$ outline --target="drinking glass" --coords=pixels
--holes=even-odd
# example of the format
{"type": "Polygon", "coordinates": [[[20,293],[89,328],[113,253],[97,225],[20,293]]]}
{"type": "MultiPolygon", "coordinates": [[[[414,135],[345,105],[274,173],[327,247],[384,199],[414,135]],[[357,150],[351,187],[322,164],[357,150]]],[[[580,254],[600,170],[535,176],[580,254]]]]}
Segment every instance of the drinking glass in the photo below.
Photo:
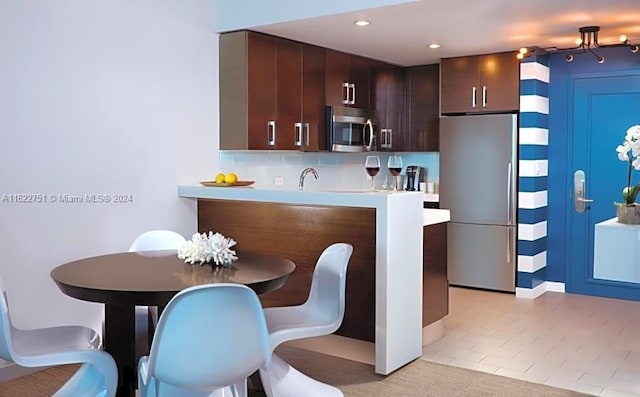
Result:
{"type": "Polygon", "coordinates": [[[366,172],[371,178],[371,187],[370,189],[372,192],[375,191],[374,184],[374,178],[378,173],[380,169],[380,161],[379,156],[373,156],[371,155],[366,157],[365,164],[366,172]]]}
{"type": "Polygon", "coordinates": [[[403,165],[401,156],[397,155],[391,155],[388,160],[388,167],[389,171],[394,178],[395,182],[393,188],[393,192],[397,192],[398,188],[397,177],[401,173],[403,165]]]}

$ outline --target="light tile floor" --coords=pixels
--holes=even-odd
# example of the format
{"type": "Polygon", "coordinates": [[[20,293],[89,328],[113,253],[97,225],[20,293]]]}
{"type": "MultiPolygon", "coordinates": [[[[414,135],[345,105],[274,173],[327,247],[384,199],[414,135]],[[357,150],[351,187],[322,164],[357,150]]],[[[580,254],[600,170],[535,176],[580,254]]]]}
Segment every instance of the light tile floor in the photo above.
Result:
{"type": "Polygon", "coordinates": [[[510,294],[451,287],[450,292],[450,313],[444,320],[444,337],[423,348],[423,359],[530,381],[601,396],[640,396],[640,302],[549,292],[535,299],[522,299],[510,294]]]}

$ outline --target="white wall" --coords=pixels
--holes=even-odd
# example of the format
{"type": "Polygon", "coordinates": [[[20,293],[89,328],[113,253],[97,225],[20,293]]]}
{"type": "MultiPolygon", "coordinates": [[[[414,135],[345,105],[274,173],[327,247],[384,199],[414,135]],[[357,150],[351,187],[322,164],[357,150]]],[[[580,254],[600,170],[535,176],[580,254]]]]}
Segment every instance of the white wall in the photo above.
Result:
{"type": "Polygon", "coordinates": [[[60,292],[49,276],[51,269],[67,261],[126,249],[137,234],[151,228],[170,228],[189,236],[196,230],[195,203],[177,197],[177,185],[205,179],[215,172],[218,162],[218,119],[217,44],[211,0],[59,0],[53,1],[3,0],[0,14],[0,274],[5,280],[15,323],[20,327],[35,327],[65,323],[84,324],[99,327],[102,319],[102,305],[87,303],[67,297],[60,292]],[[12,194],[34,194],[46,195],[131,194],[134,202],[121,204],[61,203],[11,203],[12,194]]]}

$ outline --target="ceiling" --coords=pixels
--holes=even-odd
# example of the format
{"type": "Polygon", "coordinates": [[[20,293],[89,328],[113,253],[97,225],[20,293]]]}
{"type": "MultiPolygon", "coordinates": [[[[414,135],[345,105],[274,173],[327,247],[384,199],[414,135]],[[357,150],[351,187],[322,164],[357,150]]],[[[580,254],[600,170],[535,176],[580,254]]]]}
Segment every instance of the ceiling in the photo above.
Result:
{"type": "Polygon", "coordinates": [[[404,66],[438,63],[440,58],[507,51],[515,51],[522,46],[557,47],[574,47],[580,26],[600,25],[599,42],[603,45],[617,42],[620,34],[626,34],[632,43],[640,44],[640,0],[465,0],[424,0],[411,3],[255,27],[250,29],[360,55],[404,66]],[[370,26],[356,27],[353,22],[359,19],[370,20],[370,26]],[[438,42],[442,47],[434,50],[427,47],[432,42],[438,42]]]}

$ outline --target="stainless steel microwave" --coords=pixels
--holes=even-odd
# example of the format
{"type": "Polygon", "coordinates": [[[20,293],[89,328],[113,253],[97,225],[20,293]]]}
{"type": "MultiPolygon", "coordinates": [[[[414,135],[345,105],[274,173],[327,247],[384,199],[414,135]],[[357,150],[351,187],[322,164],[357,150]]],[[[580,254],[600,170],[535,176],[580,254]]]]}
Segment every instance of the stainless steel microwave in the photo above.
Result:
{"type": "Polygon", "coordinates": [[[338,152],[362,152],[375,150],[376,146],[375,121],[375,113],[373,110],[335,106],[327,106],[327,147],[329,151],[338,152]]]}

